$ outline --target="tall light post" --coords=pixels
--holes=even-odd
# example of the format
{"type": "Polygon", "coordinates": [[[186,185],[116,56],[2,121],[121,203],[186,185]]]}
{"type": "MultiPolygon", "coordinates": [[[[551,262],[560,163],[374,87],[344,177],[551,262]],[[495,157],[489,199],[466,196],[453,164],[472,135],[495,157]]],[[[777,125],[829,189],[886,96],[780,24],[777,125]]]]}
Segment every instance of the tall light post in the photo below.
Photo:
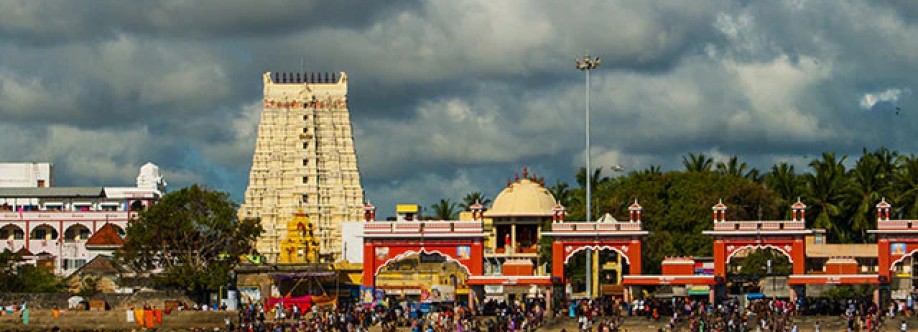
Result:
{"type": "MultiPolygon", "coordinates": [[[[585,72],[586,91],[585,96],[585,133],[586,181],[586,203],[585,216],[586,222],[592,222],[591,214],[592,202],[591,192],[592,178],[590,144],[590,73],[600,65],[600,61],[599,57],[592,58],[588,53],[580,58],[575,59],[575,63],[578,70],[585,72]]],[[[587,281],[586,294],[587,298],[592,298],[592,280],[592,251],[588,249],[586,252],[586,279],[587,281]]]]}

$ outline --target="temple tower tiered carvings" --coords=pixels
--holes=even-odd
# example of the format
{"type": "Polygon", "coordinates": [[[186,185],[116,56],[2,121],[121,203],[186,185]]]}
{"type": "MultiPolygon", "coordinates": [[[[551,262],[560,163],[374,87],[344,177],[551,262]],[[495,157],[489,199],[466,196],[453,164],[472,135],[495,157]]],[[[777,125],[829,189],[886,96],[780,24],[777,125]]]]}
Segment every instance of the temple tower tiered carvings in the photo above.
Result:
{"type": "Polygon", "coordinates": [[[259,217],[265,231],[256,243],[256,249],[272,263],[278,261],[287,229],[287,222],[299,211],[303,211],[313,226],[320,259],[326,261],[338,260],[342,252],[340,222],[361,220],[364,197],[358,170],[353,137],[347,104],[347,77],[345,73],[265,73],[263,77],[264,87],[263,106],[245,201],[239,210],[240,217],[259,217]]]}

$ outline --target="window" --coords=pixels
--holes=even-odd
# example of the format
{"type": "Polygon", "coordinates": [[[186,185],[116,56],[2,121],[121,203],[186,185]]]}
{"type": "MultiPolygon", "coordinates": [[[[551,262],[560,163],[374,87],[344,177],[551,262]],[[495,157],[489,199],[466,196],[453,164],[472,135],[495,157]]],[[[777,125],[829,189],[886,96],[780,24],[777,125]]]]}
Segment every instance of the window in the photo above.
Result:
{"type": "Polygon", "coordinates": [[[41,179],[39,180],[37,180],[37,187],[41,188],[45,187],[45,180],[41,179]]]}
{"type": "Polygon", "coordinates": [[[307,145],[310,143],[306,142],[303,142],[303,149],[308,149],[309,146],[307,145]]]}
{"type": "Polygon", "coordinates": [[[303,166],[308,166],[309,161],[307,160],[309,159],[303,159],[303,166]]]}
{"type": "Polygon", "coordinates": [[[302,181],[304,184],[308,183],[308,177],[304,177],[303,176],[302,181]]]}
{"type": "Polygon", "coordinates": [[[10,226],[0,230],[0,240],[7,240],[11,238],[15,240],[20,240],[24,239],[24,232],[20,229],[14,226],[10,226]]]}
{"type": "Polygon", "coordinates": [[[63,210],[63,204],[61,203],[46,203],[45,206],[45,210],[50,211],[59,211],[63,210]]]}
{"type": "Polygon", "coordinates": [[[308,133],[308,129],[309,131],[308,127],[304,127],[303,129],[303,133],[308,133]]]}
{"type": "Polygon", "coordinates": [[[303,194],[302,197],[302,203],[308,203],[308,196],[307,194],[303,194]]]}
{"type": "Polygon", "coordinates": [[[309,117],[308,115],[304,115],[303,118],[304,121],[309,121],[309,117]]]}
{"type": "Polygon", "coordinates": [[[84,259],[63,259],[63,263],[64,269],[68,270],[77,269],[81,267],[86,264],[86,260],[84,259]]]}

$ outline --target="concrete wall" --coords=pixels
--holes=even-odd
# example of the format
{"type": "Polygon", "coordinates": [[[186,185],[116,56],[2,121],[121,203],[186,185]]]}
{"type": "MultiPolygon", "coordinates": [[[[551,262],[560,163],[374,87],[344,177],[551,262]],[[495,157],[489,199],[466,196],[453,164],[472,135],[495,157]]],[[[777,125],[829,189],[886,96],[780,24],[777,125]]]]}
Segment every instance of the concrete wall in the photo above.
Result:
{"type": "MultiPolygon", "coordinates": [[[[89,297],[83,297],[87,300],[105,300],[110,309],[125,309],[135,306],[142,306],[146,304],[160,308],[164,308],[164,302],[167,300],[177,300],[182,301],[191,306],[194,302],[181,292],[140,292],[133,294],[101,294],[89,297]]],[[[40,293],[36,294],[20,293],[2,293],[0,296],[0,302],[3,306],[12,305],[20,305],[25,302],[29,308],[36,309],[50,309],[56,307],[64,309],[68,308],[68,300],[71,296],[66,293],[40,293]]]]}
{"type": "Polygon", "coordinates": [[[29,162],[27,163],[0,163],[0,187],[12,188],[33,187],[38,187],[38,181],[41,180],[44,182],[44,187],[52,187],[52,164],[45,162],[29,162]]]}

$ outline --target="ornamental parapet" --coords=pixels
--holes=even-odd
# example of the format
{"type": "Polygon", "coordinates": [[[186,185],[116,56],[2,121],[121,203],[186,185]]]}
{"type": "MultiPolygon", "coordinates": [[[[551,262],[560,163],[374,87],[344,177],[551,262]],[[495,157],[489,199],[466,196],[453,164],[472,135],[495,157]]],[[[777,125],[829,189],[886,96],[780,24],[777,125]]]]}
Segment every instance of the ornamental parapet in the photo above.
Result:
{"type": "Polygon", "coordinates": [[[769,231],[792,230],[805,230],[805,222],[801,221],[720,221],[714,223],[714,231],[769,231]]]}
{"type": "Polygon", "coordinates": [[[365,237],[383,236],[388,237],[396,236],[413,237],[436,236],[444,237],[455,236],[466,236],[470,235],[479,236],[483,236],[484,231],[482,222],[478,221],[399,221],[397,222],[369,222],[363,223],[363,232],[365,237]]]}
{"type": "Polygon", "coordinates": [[[557,223],[553,223],[551,233],[573,233],[596,234],[607,234],[626,233],[643,232],[642,224],[638,222],[561,222],[557,223]]]}
{"type": "Polygon", "coordinates": [[[868,230],[868,233],[909,233],[918,232],[918,220],[904,220],[890,219],[893,215],[893,206],[883,198],[876,206],[877,222],[877,230],[868,230]]]}
{"type": "Polygon", "coordinates": [[[918,220],[881,220],[877,222],[877,230],[918,230],[918,220]]]}

